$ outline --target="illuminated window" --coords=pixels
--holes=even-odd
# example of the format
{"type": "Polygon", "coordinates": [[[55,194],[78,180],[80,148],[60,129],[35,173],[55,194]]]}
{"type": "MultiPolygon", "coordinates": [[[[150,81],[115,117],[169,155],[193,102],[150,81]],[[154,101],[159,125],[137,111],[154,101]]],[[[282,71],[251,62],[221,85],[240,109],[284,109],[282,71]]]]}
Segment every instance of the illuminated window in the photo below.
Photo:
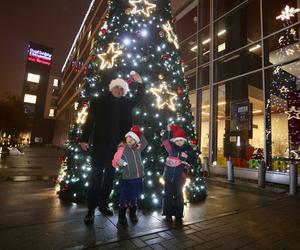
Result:
{"type": "Polygon", "coordinates": [[[59,80],[58,79],[54,79],[53,84],[54,87],[58,87],[59,80]]]}
{"type": "Polygon", "coordinates": [[[54,114],[55,110],[54,109],[50,109],[49,113],[49,117],[54,117],[54,114]]]}
{"type": "Polygon", "coordinates": [[[24,102],[27,103],[36,104],[36,102],[37,96],[35,95],[25,94],[24,98],[24,102]]]}
{"type": "Polygon", "coordinates": [[[40,75],[29,73],[28,73],[27,77],[27,81],[37,83],[41,82],[40,81],[40,75]]]}

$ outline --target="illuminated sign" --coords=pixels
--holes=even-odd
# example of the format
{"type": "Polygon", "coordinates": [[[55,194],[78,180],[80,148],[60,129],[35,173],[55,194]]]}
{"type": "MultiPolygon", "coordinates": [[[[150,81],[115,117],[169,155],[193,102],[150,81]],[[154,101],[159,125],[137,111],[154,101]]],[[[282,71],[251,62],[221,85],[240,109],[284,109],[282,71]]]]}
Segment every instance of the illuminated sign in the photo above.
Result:
{"type": "Polygon", "coordinates": [[[30,48],[29,47],[28,56],[28,61],[30,61],[46,65],[51,65],[52,56],[53,55],[49,53],[38,49],[30,48]]]}

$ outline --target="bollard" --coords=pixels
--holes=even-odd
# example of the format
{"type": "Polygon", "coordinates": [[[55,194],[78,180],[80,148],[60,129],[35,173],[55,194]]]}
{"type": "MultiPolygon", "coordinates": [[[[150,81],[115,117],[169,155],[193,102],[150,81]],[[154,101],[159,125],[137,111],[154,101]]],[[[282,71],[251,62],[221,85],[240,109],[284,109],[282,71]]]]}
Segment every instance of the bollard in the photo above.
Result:
{"type": "Polygon", "coordinates": [[[203,167],[206,177],[210,177],[210,169],[209,164],[208,157],[204,157],[203,160],[203,167]]]}
{"type": "Polygon", "coordinates": [[[230,182],[234,182],[234,169],[233,164],[231,160],[231,159],[230,157],[227,161],[227,173],[228,181],[230,182]]]}
{"type": "Polygon", "coordinates": [[[265,184],[266,170],[265,162],[262,160],[260,160],[258,168],[258,187],[263,188],[265,188],[265,184]]]}
{"type": "Polygon", "coordinates": [[[297,182],[298,178],[297,169],[297,165],[292,163],[290,164],[289,165],[290,172],[289,185],[290,183],[289,190],[289,195],[294,196],[298,195],[297,194],[297,184],[298,184],[297,182]]]}

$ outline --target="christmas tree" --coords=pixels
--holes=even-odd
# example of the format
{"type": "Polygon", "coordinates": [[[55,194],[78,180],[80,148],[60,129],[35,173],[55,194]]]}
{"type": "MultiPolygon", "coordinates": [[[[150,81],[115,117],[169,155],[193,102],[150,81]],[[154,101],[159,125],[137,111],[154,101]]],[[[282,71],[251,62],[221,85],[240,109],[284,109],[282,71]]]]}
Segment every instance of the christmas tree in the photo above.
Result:
{"type": "MultiPolygon", "coordinates": [[[[65,154],[62,158],[62,167],[58,179],[57,190],[61,198],[76,201],[84,200],[86,189],[89,185],[88,176],[91,169],[91,159],[88,153],[82,151],[78,143],[82,132],[81,128],[87,116],[89,104],[94,98],[98,98],[107,93],[110,80],[117,78],[130,79],[130,72],[133,70],[140,73],[146,86],[146,92],[143,101],[134,110],[133,114],[134,124],[140,125],[149,143],[143,154],[143,162],[145,167],[144,190],[140,203],[145,207],[159,207],[161,204],[163,185],[161,177],[166,154],[161,144],[161,131],[166,128],[169,123],[175,123],[181,126],[186,130],[189,142],[194,144],[195,150],[197,150],[197,141],[188,93],[188,86],[184,76],[182,61],[179,54],[179,46],[177,37],[174,32],[174,25],[176,21],[172,16],[170,1],[166,0],[111,0],[109,4],[107,13],[95,45],[93,59],[86,70],[85,82],[77,106],[77,118],[71,129],[66,146],[65,154]]],[[[196,165],[193,169],[183,190],[187,201],[194,202],[202,200],[206,195],[206,188],[201,173],[200,165],[196,165]]],[[[116,178],[114,189],[111,196],[113,202],[116,201],[118,178],[116,178]]],[[[137,88],[133,83],[130,89],[129,98],[133,95],[137,88]]]]}
{"type": "MultiPolygon", "coordinates": [[[[279,45],[279,49],[277,50],[276,55],[277,61],[281,63],[274,69],[272,81],[272,85],[270,90],[270,94],[272,106],[280,107],[286,109],[286,103],[282,102],[282,100],[287,101],[289,93],[290,93],[296,90],[296,82],[297,78],[293,75],[287,72],[291,72],[299,67],[299,60],[298,62],[285,65],[285,63],[289,61],[293,57],[295,53],[299,48],[298,42],[298,38],[296,30],[293,27],[285,29],[283,33],[280,37],[278,41],[279,45]]],[[[300,10],[288,7],[290,6],[286,6],[282,13],[276,19],[282,21],[283,27],[289,27],[292,23],[291,17],[294,17],[294,14],[300,10]]]]}

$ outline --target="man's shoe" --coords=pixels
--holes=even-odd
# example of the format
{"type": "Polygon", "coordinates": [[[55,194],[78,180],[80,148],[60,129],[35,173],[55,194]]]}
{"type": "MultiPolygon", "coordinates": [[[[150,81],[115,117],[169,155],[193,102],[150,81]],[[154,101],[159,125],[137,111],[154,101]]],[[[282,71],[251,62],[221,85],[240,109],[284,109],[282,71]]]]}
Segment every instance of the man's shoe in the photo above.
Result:
{"type": "Polygon", "coordinates": [[[108,216],[113,216],[113,214],[114,214],[112,209],[110,207],[106,206],[99,206],[99,210],[103,215],[108,216]]]}
{"type": "Polygon", "coordinates": [[[87,225],[89,225],[93,223],[94,221],[94,209],[89,209],[87,215],[85,216],[84,223],[87,225]]]}

